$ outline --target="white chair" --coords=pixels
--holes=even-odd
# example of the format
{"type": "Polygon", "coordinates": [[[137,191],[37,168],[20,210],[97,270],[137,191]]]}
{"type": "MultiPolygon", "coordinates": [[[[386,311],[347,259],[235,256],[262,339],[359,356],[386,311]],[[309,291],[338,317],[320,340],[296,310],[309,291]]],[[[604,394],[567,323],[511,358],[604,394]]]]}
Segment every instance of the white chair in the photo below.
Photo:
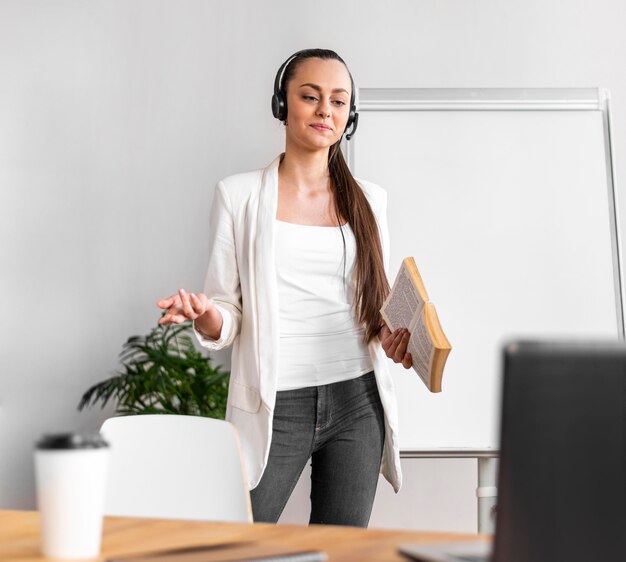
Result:
{"type": "Polygon", "coordinates": [[[105,510],[106,515],[196,520],[252,522],[249,494],[243,466],[238,434],[230,422],[203,417],[162,414],[164,415],[137,415],[108,418],[100,430],[111,449],[105,510]]]}

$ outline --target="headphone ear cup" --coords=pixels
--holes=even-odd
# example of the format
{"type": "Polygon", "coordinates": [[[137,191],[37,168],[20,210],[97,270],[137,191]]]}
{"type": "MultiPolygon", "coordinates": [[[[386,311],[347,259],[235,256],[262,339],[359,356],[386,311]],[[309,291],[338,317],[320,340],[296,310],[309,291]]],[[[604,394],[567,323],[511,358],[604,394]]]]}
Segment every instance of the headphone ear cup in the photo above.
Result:
{"type": "Polygon", "coordinates": [[[354,123],[356,116],[356,110],[354,106],[351,106],[346,126],[346,131],[354,123]]]}
{"type": "Polygon", "coordinates": [[[272,108],[272,112],[274,117],[282,121],[284,121],[286,117],[286,110],[285,103],[282,96],[279,91],[279,93],[275,93],[272,97],[272,103],[271,101],[272,108]]]}
{"type": "Polygon", "coordinates": [[[349,119],[348,123],[350,124],[346,126],[346,133],[348,129],[351,125],[352,128],[350,132],[346,134],[346,140],[349,140],[348,141],[352,138],[356,131],[358,125],[359,115],[355,110],[353,116],[351,111],[349,119]]]}

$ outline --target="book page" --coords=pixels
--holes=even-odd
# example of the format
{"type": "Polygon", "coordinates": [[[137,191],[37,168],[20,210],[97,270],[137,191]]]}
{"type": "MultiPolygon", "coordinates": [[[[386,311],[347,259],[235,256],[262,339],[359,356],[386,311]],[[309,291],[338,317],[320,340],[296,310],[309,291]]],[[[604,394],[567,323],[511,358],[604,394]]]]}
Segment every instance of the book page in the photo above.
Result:
{"type": "Polygon", "coordinates": [[[430,338],[427,327],[425,323],[424,315],[420,314],[418,320],[412,328],[407,350],[411,355],[413,367],[425,384],[430,390],[430,377],[434,356],[435,347],[430,338]]]}
{"type": "Polygon", "coordinates": [[[424,303],[413,286],[409,274],[405,267],[402,267],[396,279],[393,287],[381,310],[383,317],[389,328],[393,331],[399,328],[409,328],[412,321],[416,315],[421,313],[424,303]]]}

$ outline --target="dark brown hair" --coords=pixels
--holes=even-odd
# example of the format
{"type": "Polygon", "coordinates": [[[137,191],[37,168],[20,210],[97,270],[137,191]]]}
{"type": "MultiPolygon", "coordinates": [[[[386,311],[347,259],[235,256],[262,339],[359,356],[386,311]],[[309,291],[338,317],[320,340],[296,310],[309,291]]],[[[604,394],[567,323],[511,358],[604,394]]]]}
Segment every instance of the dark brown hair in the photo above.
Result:
{"type": "MultiPolygon", "coordinates": [[[[355,298],[353,304],[358,322],[365,327],[364,339],[367,344],[378,334],[383,323],[379,310],[390,289],[384,268],[382,245],[376,218],[362,189],[352,175],[346,163],[338,141],[329,150],[329,170],[331,191],[333,195],[335,212],[339,225],[346,221],[352,228],[356,241],[355,280],[355,298]]],[[[336,60],[347,66],[341,57],[332,50],[322,49],[308,49],[298,53],[284,69],[281,88],[286,101],[286,87],[294,75],[299,63],[306,59],[317,58],[324,60],[336,60]]],[[[344,267],[345,265],[345,237],[344,239],[344,267]]]]}

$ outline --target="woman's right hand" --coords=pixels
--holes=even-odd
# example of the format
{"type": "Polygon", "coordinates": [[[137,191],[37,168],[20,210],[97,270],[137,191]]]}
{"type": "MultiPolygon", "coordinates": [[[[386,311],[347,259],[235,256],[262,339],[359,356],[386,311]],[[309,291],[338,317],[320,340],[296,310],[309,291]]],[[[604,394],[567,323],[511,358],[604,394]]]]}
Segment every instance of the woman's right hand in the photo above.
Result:
{"type": "Polygon", "coordinates": [[[209,298],[203,293],[187,293],[184,289],[180,289],[177,294],[172,295],[168,298],[157,301],[157,306],[167,311],[158,322],[161,324],[180,324],[188,320],[195,321],[197,320],[196,325],[200,332],[214,339],[219,339],[220,334],[223,321],[221,314],[215,307],[209,298]]]}

